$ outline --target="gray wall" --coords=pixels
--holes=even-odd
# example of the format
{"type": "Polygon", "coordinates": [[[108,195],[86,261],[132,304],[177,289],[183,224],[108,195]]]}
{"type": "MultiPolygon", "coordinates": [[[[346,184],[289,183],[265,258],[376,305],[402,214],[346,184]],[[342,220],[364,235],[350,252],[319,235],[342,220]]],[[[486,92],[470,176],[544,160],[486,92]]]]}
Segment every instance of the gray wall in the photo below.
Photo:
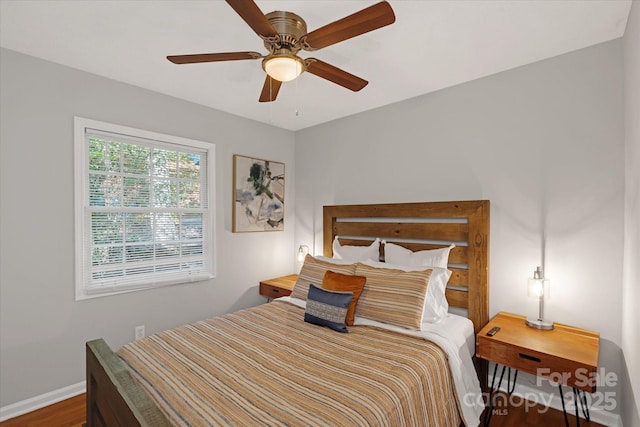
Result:
{"type": "MultiPolygon", "coordinates": [[[[621,320],[624,198],[623,45],[621,39],[609,42],[312,128],[296,132],[296,244],[314,244],[316,253],[321,251],[321,209],[324,204],[426,201],[472,199],[491,200],[490,314],[505,311],[532,316],[537,315],[537,302],[526,297],[526,280],[542,261],[542,239],[545,235],[546,275],[551,281],[551,298],[545,306],[548,319],[601,332],[600,366],[619,375],[621,371],[621,320]]],[[[619,393],[619,385],[598,388],[599,392],[619,393]]],[[[521,381],[534,387],[533,377],[521,381]]],[[[429,78],[429,70],[422,70],[423,78],[429,78]]]]}
{"type": "Polygon", "coordinates": [[[1,178],[0,233],[1,237],[0,298],[0,407],[84,381],[84,342],[103,336],[114,349],[133,339],[135,325],[145,325],[148,333],[263,302],[257,290],[259,280],[290,273],[294,267],[293,208],[286,209],[285,232],[231,234],[232,155],[236,153],[281,161],[287,165],[286,202],[294,207],[293,178],[294,133],[289,132],[3,49],[0,53],[0,168],[1,178]],[[210,281],[74,302],[73,119],[75,115],[132,127],[216,143],[216,196],[217,278],[210,281]]]}
{"type": "Polygon", "coordinates": [[[624,355],[624,365],[622,389],[622,416],[625,427],[640,427],[640,362],[640,311],[637,306],[640,301],[640,3],[636,1],[632,6],[624,38],[625,130],[626,187],[625,196],[625,253],[622,320],[622,347],[624,355]]]}

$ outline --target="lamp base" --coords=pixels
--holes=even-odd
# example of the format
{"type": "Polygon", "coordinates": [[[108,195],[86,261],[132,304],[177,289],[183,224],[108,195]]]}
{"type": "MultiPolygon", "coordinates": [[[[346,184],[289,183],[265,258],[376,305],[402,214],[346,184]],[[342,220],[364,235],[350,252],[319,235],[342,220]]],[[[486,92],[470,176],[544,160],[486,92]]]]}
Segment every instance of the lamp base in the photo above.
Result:
{"type": "Polygon", "coordinates": [[[549,322],[541,319],[535,319],[527,318],[526,321],[526,325],[533,328],[543,330],[551,330],[555,327],[554,326],[553,322],[549,322]]]}

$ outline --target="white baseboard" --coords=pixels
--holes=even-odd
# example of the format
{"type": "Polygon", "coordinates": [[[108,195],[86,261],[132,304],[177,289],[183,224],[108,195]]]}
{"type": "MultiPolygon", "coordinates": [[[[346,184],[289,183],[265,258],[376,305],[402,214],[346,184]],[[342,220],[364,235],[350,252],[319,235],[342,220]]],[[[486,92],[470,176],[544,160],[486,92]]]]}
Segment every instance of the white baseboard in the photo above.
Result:
{"type": "MultiPolygon", "coordinates": [[[[529,400],[532,400],[543,405],[547,405],[552,408],[557,410],[562,411],[562,403],[560,397],[557,393],[551,394],[544,392],[539,389],[523,384],[517,383],[513,394],[517,395],[529,400]]],[[[623,427],[621,416],[606,410],[601,407],[592,404],[589,408],[590,420],[609,427],[623,427]]],[[[566,412],[575,416],[575,407],[572,400],[570,403],[565,397],[566,412]]],[[[507,393],[506,385],[502,385],[499,389],[507,393]]],[[[568,392],[572,390],[570,387],[563,388],[568,392]]],[[[584,418],[583,414],[579,410],[581,418],[584,418]]]]}
{"type": "Polygon", "coordinates": [[[78,395],[86,392],[86,381],[81,382],[34,397],[2,407],[0,407],[0,422],[16,417],[61,401],[78,395]]]}

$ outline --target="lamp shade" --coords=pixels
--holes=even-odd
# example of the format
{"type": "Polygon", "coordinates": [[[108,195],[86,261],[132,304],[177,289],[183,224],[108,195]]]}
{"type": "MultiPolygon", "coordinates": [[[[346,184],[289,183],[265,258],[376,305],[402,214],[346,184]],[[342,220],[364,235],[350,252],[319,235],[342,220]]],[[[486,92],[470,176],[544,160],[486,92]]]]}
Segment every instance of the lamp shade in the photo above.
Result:
{"type": "Polygon", "coordinates": [[[309,247],[306,245],[300,245],[298,250],[297,259],[298,262],[302,262],[304,261],[306,256],[309,252],[309,247]]]}
{"type": "Polygon", "coordinates": [[[263,67],[266,73],[273,79],[283,82],[291,81],[300,75],[304,70],[304,64],[302,60],[296,56],[282,54],[284,55],[275,55],[267,57],[263,62],[263,67]]]}
{"type": "Polygon", "coordinates": [[[533,277],[528,279],[527,294],[530,297],[539,298],[544,296],[544,299],[548,299],[550,295],[550,281],[547,279],[537,278],[533,277]]]}
{"type": "Polygon", "coordinates": [[[529,326],[537,329],[548,330],[553,329],[553,322],[551,322],[544,320],[544,301],[549,298],[550,281],[544,278],[541,267],[537,267],[532,278],[528,278],[527,292],[528,296],[537,298],[539,302],[539,314],[537,319],[527,318],[526,323],[529,326]]]}

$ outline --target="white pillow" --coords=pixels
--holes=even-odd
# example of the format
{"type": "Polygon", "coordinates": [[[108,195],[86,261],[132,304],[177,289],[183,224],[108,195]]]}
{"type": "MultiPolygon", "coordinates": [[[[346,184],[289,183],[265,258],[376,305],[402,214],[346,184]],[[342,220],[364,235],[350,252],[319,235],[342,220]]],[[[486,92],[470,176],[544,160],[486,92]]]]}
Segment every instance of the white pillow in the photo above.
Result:
{"type": "Polygon", "coordinates": [[[385,261],[393,264],[407,266],[438,267],[446,269],[448,265],[449,252],[456,246],[453,244],[446,248],[418,251],[414,252],[401,246],[391,243],[386,243],[384,249],[385,257],[385,261]]]}
{"type": "Polygon", "coordinates": [[[368,246],[362,246],[340,245],[338,238],[336,237],[333,242],[333,258],[347,260],[350,262],[356,262],[360,261],[373,260],[377,261],[379,257],[380,238],[376,238],[372,244],[368,246]]]}
{"type": "Polygon", "coordinates": [[[363,264],[373,267],[380,268],[388,268],[406,271],[419,271],[429,269],[433,269],[427,289],[422,317],[422,322],[433,323],[439,322],[447,316],[449,306],[445,293],[447,283],[452,273],[451,271],[445,268],[424,266],[415,266],[397,265],[386,262],[364,261],[363,264]]]}
{"type": "Polygon", "coordinates": [[[447,316],[449,305],[445,295],[447,283],[452,273],[451,271],[445,268],[436,267],[432,267],[433,271],[429,283],[426,295],[422,321],[430,323],[435,323],[439,322],[447,316]]]}

